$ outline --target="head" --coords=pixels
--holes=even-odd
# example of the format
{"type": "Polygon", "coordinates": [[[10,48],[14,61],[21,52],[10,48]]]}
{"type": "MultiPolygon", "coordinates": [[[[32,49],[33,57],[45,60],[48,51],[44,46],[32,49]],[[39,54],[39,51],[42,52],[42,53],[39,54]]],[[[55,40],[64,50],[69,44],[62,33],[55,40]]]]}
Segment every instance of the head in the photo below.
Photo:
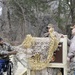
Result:
{"type": "Polygon", "coordinates": [[[54,24],[48,24],[47,28],[51,28],[53,25],[54,24]]]}
{"type": "Polygon", "coordinates": [[[72,35],[75,35],[75,28],[73,28],[72,31],[72,35]]]}
{"type": "Polygon", "coordinates": [[[72,35],[75,35],[75,25],[71,27],[72,29],[72,35]]]}
{"type": "Polygon", "coordinates": [[[50,28],[53,28],[53,24],[48,24],[48,25],[47,27],[49,32],[50,28]]]}
{"type": "Polygon", "coordinates": [[[0,44],[3,44],[3,40],[0,36],[0,44]]]}

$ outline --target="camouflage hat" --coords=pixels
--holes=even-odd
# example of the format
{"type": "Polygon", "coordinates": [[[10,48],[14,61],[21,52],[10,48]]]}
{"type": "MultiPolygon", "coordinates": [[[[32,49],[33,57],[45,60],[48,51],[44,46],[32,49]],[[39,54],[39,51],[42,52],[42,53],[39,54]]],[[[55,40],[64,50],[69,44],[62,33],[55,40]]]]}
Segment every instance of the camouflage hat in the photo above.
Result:
{"type": "Polygon", "coordinates": [[[48,24],[47,28],[48,27],[49,28],[53,26],[53,24],[48,24]]]}

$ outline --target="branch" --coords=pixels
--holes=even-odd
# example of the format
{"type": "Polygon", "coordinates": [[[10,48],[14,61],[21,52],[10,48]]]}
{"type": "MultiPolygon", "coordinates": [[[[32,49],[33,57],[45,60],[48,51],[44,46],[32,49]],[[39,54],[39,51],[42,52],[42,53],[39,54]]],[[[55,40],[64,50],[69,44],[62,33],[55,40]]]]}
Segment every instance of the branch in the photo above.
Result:
{"type": "Polygon", "coordinates": [[[0,1],[0,3],[2,3],[3,5],[7,4],[3,1],[0,1]]]}
{"type": "Polygon", "coordinates": [[[14,2],[18,5],[22,12],[22,13],[24,19],[24,11],[23,7],[19,4],[20,3],[14,0],[14,2]]]}
{"type": "Polygon", "coordinates": [[[3,1],[0,1],[0,3],[3,3],[3,1]]]}
{"type": "Polygon", "coordinates": [[[23,7],[18,3],[20,2],[18,2],[14,0],[14,2],[22,9],[20,10],[24,10],[23,7]]]}

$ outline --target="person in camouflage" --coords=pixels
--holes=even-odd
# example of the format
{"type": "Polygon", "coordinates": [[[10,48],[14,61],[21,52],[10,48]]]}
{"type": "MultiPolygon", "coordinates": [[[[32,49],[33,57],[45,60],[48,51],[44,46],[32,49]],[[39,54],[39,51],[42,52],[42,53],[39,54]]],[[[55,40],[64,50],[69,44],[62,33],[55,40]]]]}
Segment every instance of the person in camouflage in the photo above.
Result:
{"type": "Polygon", "coordinates": [[[9,62],[9,57],[10,55],[14,55],[18,52],[16,51],[14,51],[12,47],[8,44],[4,42],[2,38],[0,36],[0,71],[0,75],[4,75],[1,73],[1,71],[3,71],[7,69],[6,65],[7,66],[9,62]]]}
{"type": "MultiPolygon", "coordinates": [[[[57,68],[47,68],[48,72],[48,74],[46,75],[62,75],[61,69],[57,68]]],[[[47,33],[44,34],[45,37],[49,37],[49,30],[52,26],[53,28],[53,24],[48,24],[47,29],[48,30],[47,33]]],[[[55,30],[53,34],[57,37],[60,39],[61,36],[62,38],[63,34],[60,34],[57,32],[55,30]],[[58,37],[58,36],[59,36],[59,37],[58,37]]],[[[52,61],[54,61],[54,58],[52,56],[52,61]]],[[[44,75],[46,71],[47,70],[44,70],[44,75]]]]}
{"type": "Polygon", "coordinates": [[[72,32],[73,38],[70,40],[69,41],[70,44],[68,56],[68,60],[70,64],[69,65],[70,71],[69,69],[68,75],[75,75],[75,24],[72,28],[72,32]]]}

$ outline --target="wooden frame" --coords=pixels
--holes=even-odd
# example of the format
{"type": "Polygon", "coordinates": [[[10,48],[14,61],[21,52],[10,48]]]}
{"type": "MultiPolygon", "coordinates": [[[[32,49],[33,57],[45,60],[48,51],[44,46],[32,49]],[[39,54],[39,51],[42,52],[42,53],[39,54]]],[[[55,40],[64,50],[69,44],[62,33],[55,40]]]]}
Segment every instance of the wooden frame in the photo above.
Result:
{"type": "MultiPolygon", "coordinates": [[[[65,34],[64,37],[60,39],[60,42],[63,43],[62,47],[63,45],[62,50],[63,48],[62,53],[63,56],[62,57],[62,63],[51,63],[47,66],[53,68],[63,68],[63,72],[64,70],[63,74],[66,75],[67,75],[67,36],[65,34]]],[[[29,68],[27,71],[27,75],[31,75],[30,72],[29,68]]]]}
{"type": "Polygon", "coordinates": [[[51,63],[47,66],[49,67],[56,68],[63,68],[64,70],[64,75],[67,75],[67,36],[65,34],[64,38],[61,38],[60,41],[61,42],[63,43],[63,54],[62,63],[51,63]]]}

